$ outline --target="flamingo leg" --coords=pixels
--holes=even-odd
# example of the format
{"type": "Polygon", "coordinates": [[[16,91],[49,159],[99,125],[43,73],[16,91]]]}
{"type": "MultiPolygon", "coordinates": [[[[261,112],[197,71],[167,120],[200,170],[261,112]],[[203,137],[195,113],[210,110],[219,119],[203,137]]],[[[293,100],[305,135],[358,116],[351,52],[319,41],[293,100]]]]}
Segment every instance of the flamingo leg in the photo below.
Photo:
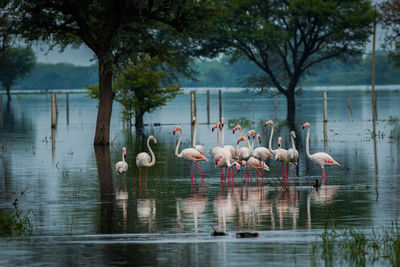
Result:
{"type": "Polygon", "coordinates": [[[224,179],[225,176],[223,172],[223,169],[221,167],[220,171],[221,169],[221,180],[224,179]]]}
{"type": "Polygon", "coordinates": [[[140,183],[140,191],[141,189],[141,168],[139,168],[139,173],[140,181],[139,185],[140,183]]]}
{"type": "Polygon", "coordinates": [[[191,184],[193,184],[193,177],[192,164],[194,163],[190,163],[191,179],[191,184]]]}
{"type": "Polygon", "coordinates": [[[326,176],[324,168],[322,168],[322,184],[324,184],[326,179],[326,176]]]}
{"type": "Polygon", "coordinates": [[[293,184],[294,182],[295,170],[295,166],[297,165],[293,164],[293,174],[292,179],[293,177],[293,184]]]}
{"type": "Polygon", "coordinates": [[[283,162],[281,162],[282,176],[282,186],[284,186],[284,175],[285,177],[284,172],[283,162]]]}
{"type": "Polygon", "coordinates": [[[197,162],[194,162],[194,163],[198,168],[202,176],[203,179],[205,176],[204,172],[202,170],[198,165],[197,162]]]}
{"type": "Polygon", "coordinates": [[[147,168],[145,168],[145,192],[147,192],[147,168]]]}

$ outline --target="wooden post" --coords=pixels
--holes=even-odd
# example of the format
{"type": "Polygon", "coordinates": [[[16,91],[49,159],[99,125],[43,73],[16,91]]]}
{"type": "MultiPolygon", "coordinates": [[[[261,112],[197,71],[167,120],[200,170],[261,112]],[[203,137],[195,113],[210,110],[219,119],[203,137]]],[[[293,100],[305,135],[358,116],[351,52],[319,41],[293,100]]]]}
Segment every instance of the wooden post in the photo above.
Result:
{"type": "Polygon", "coordinates": [[[207,123],[210,124],[210,92],[208,89],[206,93],[207,103],[207,123]]]}
{"type": "Polygon", "coordinates": [[[277,89],[275,89],[274,92],[274,104],[275,118],[275,122],[277,119],[277,89]]]}
{"type": "Polygon", "coordinates": [[[350,94],[348,101],[348,108],[351,109],[352,95],[350,94]]]}
{"type": "Polygon", "coordinates": [[[372,107],[372,115],[374,120],[377,120],[377,110],[376,101],[375,82],[375,55],[376,35],[376,20],[374,21],[373,34],[372,54],[372,63],[371,80],[372,84],[371,85],[372,107]]]}
{"type": "Polygon", "coordinates": [[[56,109],[57,111],[56,105],[57,105],[56,101],[56,97],[55,93],[51,93],[51,126],[52,128],[56,128],[57,124],[57,114],[56,109]]]}
{"type": "Polygon", "coordinates": [[[52,157],[53,161],[55,159],[56,143],[56,127],[52,127],[51,130],[51,136],[52,152],[52,157]]]}
{"type": "Polygon", "coordinates": [[[327,128],[328,117],[327,114],[327,92],[324,92],[323,95],[323,106],[324,128],[324,150],[327,151],[327,141],[328,143],[327,128]]]}
{"type": "Polygon", "coordinates": [[[324,122],[327,122],[328,118],[327,117],[327,92],[324,92],[323,97],[323,102],[324,108],[323,110],[324,122]]]}
{"type": "Polygon", "coordinates": [[[66,113],[67,125],[69,125],[69,93],[66,93],[66,113]]]}
{"type": "Polygon", "coordinates": [[[196,117],[196,98],[195,91],[191,91],[190,93],[191,113],[190,122],[192,127],[191,128],[191,147],[193,147],[194,141],[193,139],[194,135],[194,124],[192,123],[193,119],[193,117],[196,117]]]}
{"type": "Polygon", "coordinates": [[[58,102],[56,93],[54,93],[55,99],[55,103],[56,113],[58,117],[58,102]]]}
{"type": "Polygon", "coordinates": [[[222,98],[221,94],[222,94],[221,90],[218,91],[219,103],[219,121],[221,121],[222,115],[222,98]]]}

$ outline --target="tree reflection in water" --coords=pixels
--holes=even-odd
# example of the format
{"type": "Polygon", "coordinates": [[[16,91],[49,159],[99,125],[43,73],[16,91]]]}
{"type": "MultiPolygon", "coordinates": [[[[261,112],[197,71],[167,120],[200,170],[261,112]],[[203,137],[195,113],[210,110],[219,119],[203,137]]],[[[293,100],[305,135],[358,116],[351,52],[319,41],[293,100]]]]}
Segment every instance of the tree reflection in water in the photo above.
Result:
{"type": "Polygon", "coordinates": [[[113,197],[114,193],[112,175],[112,171],[110,159],[110,150],[108,146],[96,146],[95,149],[96,162],[97,162],[98,175],[100,184],[101,202],[100,229],[100,233],[113,233],[113,217],[114,213],[113,206],[113,197]]]}

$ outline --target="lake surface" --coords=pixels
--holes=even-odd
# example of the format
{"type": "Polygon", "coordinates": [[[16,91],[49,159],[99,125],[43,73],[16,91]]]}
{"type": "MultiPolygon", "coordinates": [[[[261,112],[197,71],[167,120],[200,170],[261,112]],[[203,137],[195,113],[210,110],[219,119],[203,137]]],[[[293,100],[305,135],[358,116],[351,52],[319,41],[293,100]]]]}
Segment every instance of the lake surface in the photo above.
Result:
{"type": "MultiPolygon", "coordinates": [[[[0,238],[0,265],[124,265],[224,265],[229,266],[269,264],[279,266],[310,265],[311,248],[326,225],[335,222],[338,228],[353,227],[384,227],[397,219],[400,211],[400,121],[400,94],[398,90],[378,91],[378,120],[375,124],[376,136],[372,134],[373,128],[370,93],[358,90],[336,90],[328,92],[328,120],[324,139],[323,102],[322,90],[304,91],[297,99],[297,140],[300,157],[294,184],[291,177],[293,167],[290,168],[289,191],[281,191],[281,165],[273,160],[267,162],[271,169],[263,180],[247,179],[237,174],[234,181],[221,182],[219,171],[208,153],[216,144],[216,133],[211,133],[211,127],[219,119],[218,89],[210,89],[210,111],[208,123],[205,89],[197,91],[197,143],[204,145],[209,161],[201,164],[206,176],[205,185],[201,186],[199,172],[192,187],[190,179],[190,164],[174,156],[177,139],[172,133],[176,125],[180,124],[184,132],[181,148],[190,147],[190,104],[187,90],[166,106],[144,117],[145,127],[144,137],[138,136],[124,126],[121,120],[121,107],[115,102],[113,111],[110,136],[113,141],[109,149],[94,149],[92,145],[97,114],[97,101],[88,99],[85,94],[69,94],[69,113],[66,112],[66,94],[58,94],[58,123],[55,131],[50,128],[50,94],[17,94],[8,106],[3,98],[0,117],[0,210],[21,211],[28,214],[34,225],[33,235],[26,237],[0,238]],[[319,166],[308,160],[305,154],[306,133],[301,127],[308,120],[311,125],[310,152],[326,151],[343,166],[326,167],[327,183],[317,192],[312,185],[321,175],[319,166]],[[151,133],[159,140],[156,146],[152,145],[156,158],[156,165],[148,171],[148,179],[140,179],[135,162],[137,153],[147,151],[146,140],[151,133]],[[122,146],[127,146],[128,173],[123,177],[114,172],[114,164],[121,159],[122,146]],[[259,238],[237,239],[236,233],[242,231],[259,232],[259,238]],[[214,228],[229,233],[222,237],[211,237],[214,228]],[[346,106],[351,93],[352,97],[351,110],[346,106]]],[[[262,145],[267,145],[271,127],[264,128],[265,121],[275,118],[273,96],[256,96],[243,93],[239,90],[224,90],[222,94],[222,113],[226,121],[225,144],[235,144],[240,134],[231,134],[238,119],[248,120],[251,125],[243,130],[254,129],[262,135],[262,145]]],[[[286,100],[279,95],[276,126],[273,143],[275,148],[278,136],[283,136],[283,148],[290,148],[289,130],[285,124],[286,112],[286,100]]]]}

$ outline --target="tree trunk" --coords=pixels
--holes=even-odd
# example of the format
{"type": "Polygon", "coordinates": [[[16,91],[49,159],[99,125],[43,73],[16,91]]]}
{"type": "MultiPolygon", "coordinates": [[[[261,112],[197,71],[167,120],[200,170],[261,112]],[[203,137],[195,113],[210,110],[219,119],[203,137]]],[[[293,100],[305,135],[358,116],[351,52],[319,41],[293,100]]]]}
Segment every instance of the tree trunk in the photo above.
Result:
{"type": "Polygon", "coordinates": [[[11,101],[10,86],[6,86],[5,88],[6,90],[8,101],[11,101]]]}
{"type": "Polygon", "coordinates": [[[287,102],[287,122],[290,129],[291,130],[295,130],[295,108],[296,110],[295,101],[295,97],[294,90],[288,89],[288,92],[286,96],[287,102]]]}
{"type": "Polygon", "coordinates": [[[136,132],[141,133],[143,130],[143,117],[144,113],[142,112],[140,112],[136,114],[135,119],[135,124],[136,132]]]}
{"type": "Polygon", "coordinates": [[[112,62],[108,56],[104,56],[102,57],[98,57],[99,71],[99,92],[100,96],[96,126],[96,129],[94,141],[95,146],[101,145],[100,146],[108,145],[109,143],[110,124],[114,94],[112,90],[112,62]]]}
{"type": "Polygon", "coordinates": [[[113,206],[114,190],[112,176],[112,170],[110,158],[110,153],[109,146],[98,146],[94,148],[97,164],[99,181],[101,198],[100,228],[100,233],[113,233],[113,217],[114,213],[113,206]]]}

